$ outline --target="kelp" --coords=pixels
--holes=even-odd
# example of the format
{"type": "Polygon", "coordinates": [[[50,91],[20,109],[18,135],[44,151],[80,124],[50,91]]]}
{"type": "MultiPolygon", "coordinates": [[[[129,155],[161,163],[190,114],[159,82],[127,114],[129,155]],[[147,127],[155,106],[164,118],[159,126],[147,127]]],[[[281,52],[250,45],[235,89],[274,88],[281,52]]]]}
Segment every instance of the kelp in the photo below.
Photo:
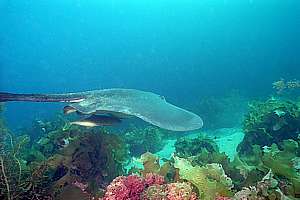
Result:
{"type": "Polygon", "coordinates": [[[298,142],[297,142],[293,140],[285,140],[283,143],[283,150],[279,150],[276,144],[273,144],[269,149],[265,150],[265,152],[262,158],[262,160],[265,166],[271,169],[275,175],[282,176],[288,179],[292,185],[294,189],[294,193],[300,194],[300,182],[299,163],[300,157],[297,156],[296,153],[300,149],[299,146],[298,142]]]}
{"type": "Polygon", "coordinates": [[[178,157],[185,158],[191,161],[193,165],[198,165],[202,166],[208,164],[214,163],[218,163],[222,164],[225,169],[229,169],[229,160],[228,156],[224,153],[220,153],[219,149],[217,145],[212,139],[201,135],[196,138],[192,138],[184,137],[181,138],[176,141],[175,146],[176,154],[178,157]]]}
{"type": "Polygon", "coordinates": [[[126,131],[123,135],[122,133],[122,137],[127,144],[129,145],[129,149],[131,153],[131,155],[135,156],[139,156],[144,153],[149,152],[155,153],[156,152],[161,150],[165,144],[163,139],[166,134],[168,131],[162,129],[157,127],[151,126],[146,126],[148,127],[141,128],[133,127],[128,131],[126,131]]]}
{"type": "Polygon", "coordinates": [[[175,162],[173,166],[179,170],[179,175],[180,179],[188,181],[194,185],[198,190],[199,195],[201,199],[208,199],[206,200],[214,199],[218,196],[224,196],[229,197],[233,195],[231,190],[233,186],[231,179],[226,175],[221,165],[215,163],[206,165],[201,167],[199,166],[193,166],[188,160],[178,157],[174,157],[175,162]]]}
{"type": "Polygon", "coordinates": [[[100,195],[103,188],[114,178],[124,173],[123,166],[124,162],[128,159],[128,150],[123,140],[118,136],[114,134],[110,134],[99,129],[86,129],[74,127],[65,127],[61,126],[44,134],[38,141],[30,142],[30,137],[26,135],[22,135],[17,137],[6,128],[3,123],[0,123],[0,199],[17,199],[63,199],[70,196],[70,192],[77,191],[77,197],[84,196],[84,192],[80,190],[75,186],[78,182],[82,182],[87,185],[87,189],[94,197],[100,195]]]}
{"type": "Polygon", "coordinates": [[[196,138],[183,137],[177,140],[175,144],[176,156],[189,160],[193,166],[204,166],[210,164],[216,163],[221,164],[226,174],[232,176],[232,181],[238,185],[241,181],[242,178],[238,170],[236,170],[230,161],[229,157],[223,152],[221,153],[218,146],[213,139],[201,135],[196,138]]]}
{"type": "Polygon", "coordinates": [[[274,200],[280,199],[285,200],[290,200],[295,199],[292,197],[288,197],[283,194],[279,187],[279,183],[274,177],[274,173],[273,175],[272,170],[270,170],[256,185],[245,187],[241,190],[236,193],[233,198],[235,200],[247,199],[248,200],[255,200],[259,199],[274,200]]]}
{"type": "MultiPolygon", "coordinates": [[[[98,185],[89,188],[98,188],[97,190],[101,188],[100,186],[111,181],[114,177],[124,174],[123,165],[128,157],[128,151],[124,143],[118,136],[104,132],[96,132],[86,131],[84,134],[72,141],[58,153],[50,157],[47,162],[50,168],[54,171],[52,176],[54,180],[53,191],[58,194],[62,192],[65,185],[71,185],[75,180],[83,183],[94,184],[98,185]],[[95,183],[94,180],[98,180],[95,183]]],[[[92,191],[96,193],[98,191],[92,191]]]]}
{"type": "Polygon", "coordinates": [[[207,137],[200,135],[196,138],[192,138],[184,137],[177,139],[175,146],[176,153],[179,157],[186,158],[192,156],[194,156],[205,150],[210,153],[219,151],[217,144],[211,139],[207,137]]]}
{"type": "Polygon", "coordinates": [[[0,198],[9,200],[16,199],[37,199],[42,197],[45,199],[50,199],[50,196],[48,195],[47,188],[48,177],[44,175],[45,168],[42,167],[42,163],[40,163],[39,167],[35,167],[28,165],[28,161],[23,159],[23,155],[26,151],[28,147],[30,140],[29,136],[24,135],[17,137],[8,129],[5,126],[1,118],[0,129],[0,198]]]}
{"type": "Polygon", "coordinates": [[[300,181],[299,164],[300,158],[298,154],[300,149],[297,141],[289,139],[290,140],[284,140],[281,145],[281,151],[276,144],[272,144],[270,147],[266,146],[262,149],[257,145],[253,145],[251,152],[254,154],[251,156],[240,155],[235,158],[233,165],[238,169],[245,179],[240,185],[248,187],[256,183],[260,179],[271,169],[276,178],[281,181],[282,185],[285,185],[285,189],[283,189],[285,195],[293,197],[300,192],[300,181]]]}
{"type": "Polygon", "coordinates": [[[285,100],[277,99],[270,99],[265,102],[254,102],[249,105],[249,113],[245,117],[243,127],[245,134],[243,141],[239,144],[238,149],[239,154],[246,154],[252,149],[251,145],[255,144],[260,146],[260,147],[272,145],[274,143],[278,145],[284,140],[289,139],[297,139],[298,135],[298,131],[300,126],[300,109],[298,105],[294,102],[285,100]]]}
{"type": "Polygon", "coordinates": [[[171,165],[170,161],[165,161],[162,165],[160,162],[160,158],[157,156],[149,152],[145,152],[147,153],[142,154],[140,158],[140,159],[136,160],[139,162],[143,165],[143,169],[139,169],[138,171],[142,176],[146,177],[147,174],[152,173],[157,174],[166,178],[167,178],[168,173],[172,172],[171,171],[171,165]]]}

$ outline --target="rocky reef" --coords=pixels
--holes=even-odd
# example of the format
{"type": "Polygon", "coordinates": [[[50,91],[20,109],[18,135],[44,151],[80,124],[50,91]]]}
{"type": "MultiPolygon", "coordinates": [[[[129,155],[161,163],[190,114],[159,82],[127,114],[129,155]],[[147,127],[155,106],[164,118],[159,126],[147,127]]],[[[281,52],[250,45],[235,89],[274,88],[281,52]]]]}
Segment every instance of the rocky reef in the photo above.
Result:
{"type": "Polygon", "coordinates": [[[246,116],[243,124],[245,135],[244,139],[238,148],[239,153],[246,153],[251,151],[251,145],[259,145],[260,147],[272,145],[274,143],[280,145],[283,140],[290,139],[297,139],[299,134],[300,120],[300,109],[298,104],[294,102],[285,100],[274,99],[270,99],[264,102],[254,102],[249,105],[249,112],[246,116]]]}
{"type": "Polygon", "coordinates": [[[100,132],[82,131],[80,136],[75,139],[58,153],[48,158],[47,163],[49,167],[53,172],[52,180],[56,181],[52,186],[54,192],[59,194],[60,196],[64,196],[64,187],[74,187],[73,184],[77,182],[82,183],[87,185],[87,190],[94,195],[98,195],[97,193],[101,193],[101,189],[117,176],[121,175],[124,173],[122,164],[127,160],[128,152],[122,140],[116,135],[100,132]]]}
{"type": "Polygon", "coordinates": [[[124,174],[123,165],[128,159],[128,150],[124,142],[119,136],[105,132],[99,129],[94,129],[90,130],[74,127],[66,129],[62,127],[45,134],[36,142],[30,142],[30,137],[25,135],[17,137],[12,133],[1,123],[1,146],[0,167],[1,171],[0,176],[0,195],[1,199],[88,199],[92,196],[94,197],[101,196],[105,187],[116,177],[124,174]],[[82,190],[83,186],[86,189],[82,190]]]}
{"type": "Polygon", "coordinates": [[[195,192],[193,192],[193,188],[191,184],[186,182],[165,183],[163,177],[155,174],[148,174],[145,178],[137,175],[121,176],[114,179],[112,183],[108,187],[103,200],[119,200],[124,199],[141,200],[139,199],[148,200],[155,200],[153,199],[162,200],[198,200],[197,196],[195,192]]]}
{"type": "Polygon", "coordinates": [[[220,153],[219,149],[217,145],[213,139],[201,135],[196,138],[192,138],[184,137],[178,139],[175,144],[176,155],[181,158],[189,159],[192,163],[194,165],[198,165],[202,166],[208,164],[215,163],[219,163],[223,165],[224,166],[228,165],[229,161],[228,156],[224,153],[220,153]]]}
{"type": "Polygon", "coordinates": [[[134,127],[124,132],[110,131],[99,128],[82,128],[75,126],[66,126],[66,121],[59,118],[53,121],[47,121],[37,120],[31,129],[27,129],[26,134],[15,134],[6,127],[3,118],[0,118],[0,199],[31,199],[36,200],[40,199],[123,200],[250,200],[268,200],[295,199],[300,198],[300,114],[299,103],[280,99],[272,99],[262,102],[254,102],[249,105],[249,111],[243,122],[244,140],[238,145],[236,156],[231,161],[226,153],[220,151],[220,145],[217,138],[204,136],[201,131],[197,137],[183,137],[173,134],[173,156],[161,159],[158,155],[170,136],[168,132],[152,126],[141,128],[134,127]]]}
{"type": "Polygon", "coordinates": [[[278,186],[284,194],[293,197],[298,197],[300,193],[299,176],[299,158],[300,154],[299,147],[300,113],[299,104],[295,102],[279,99],[270,99],[264,102],[255,102],[250,105],[249,113],[246,116],[244,122],[244,128],[245,136],[243,140],[237,148],[238,154],[233,163],[236,169],[239,169],[244,178],[241,185],[248,186],[252,185],[260,179],[264,177],[270,169],[279,183],[278,186]]]}
{"type": "Polygon", "coordinates": [[[286,96],[286,93],[290,93],[294,90],[299,90],[300,86],[300,81],[296,79],[290,80],[284,80],[282,77],[281,79],[272,83],[273,87],[273,89],[275,89],[278,95],[279,94],[284,94],[284,92],[286,96]]]}
{"type": "Polygon", "coordinates": [[[129,149],[131,153],[131,155],[135,156],[139,156],[144,153],[146,152],[150,152],[154,153],[162,149],[164,145],[164,137],[167,133],[168,132],[157,127],[150,126],[146,126],[148,127],[142,128],[132,127],[131,129],[122,134],[122,137],[127,144],[129,145],[129,149]]]}

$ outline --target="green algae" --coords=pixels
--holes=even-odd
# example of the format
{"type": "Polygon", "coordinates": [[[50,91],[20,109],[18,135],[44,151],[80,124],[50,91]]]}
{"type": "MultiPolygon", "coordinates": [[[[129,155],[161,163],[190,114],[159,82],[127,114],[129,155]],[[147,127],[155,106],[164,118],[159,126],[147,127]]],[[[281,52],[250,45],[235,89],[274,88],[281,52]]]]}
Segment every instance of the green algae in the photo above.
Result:
{"type": "Polygon", "coordinates": [[[126,131],[122,136],[124,140],[129,146],[130,151],[133,156],[138,156],[146,152],[150,152],[154,153],[159,151],[163,148],[165,143],[163,139],[165,138],[164,136],[166,135],[167,131],[164,130],[157,127],[149,126],[148,126],[144,128],[139,128],[133,127],[130,131],[126,131]]]}
{"type": "Polygon", "coordinates": [[[255,144],[260,146],[260,147],[272,145],[274,143],[278,145],[284,140],[289,139],[297,139],[298,135],[298,131],[300,124],[300,109],[298,105],[294,102],[285,100],[275,99],[270,99],[264,102],[254,102],[249,105],[249,113],[245,117],[243,125],[243,129],[245,133],[244,139],[238,147],[238,152],[240,153],[247,154],[247,152],[251,151],[251,145],[255,144]]]}
{"type": "Polygon", "coordinates": [[[54,130],[47,132],[37,141],[30,141],[29,135],[22,135],[17,137],[5,127],[4,123],[1,122],[1,131],[0,144],[1,152],[0,157],[1,164],[0,168],[5,170],[6,174],[0,173],[1,180],[7,179],[8,187],[0,181],[0,186],[1,192],[0,197],[3,199],[13,199],[17,196],[21,198],[44,197],[48,199],[59,198],[59,196],[66,196],[70,193],[70,188],[75,190],[79,188],[69,187],[76,181],[81,181],[88,184],[90,193],[97,194],[101,191],[101,187],[117,176],[124,174],[123,164],[128,160],[128,150],[124,142],[119,136],[105,132],[99,129],[91,129],[75,128],[63,129],[63,125],[54,130]]]}

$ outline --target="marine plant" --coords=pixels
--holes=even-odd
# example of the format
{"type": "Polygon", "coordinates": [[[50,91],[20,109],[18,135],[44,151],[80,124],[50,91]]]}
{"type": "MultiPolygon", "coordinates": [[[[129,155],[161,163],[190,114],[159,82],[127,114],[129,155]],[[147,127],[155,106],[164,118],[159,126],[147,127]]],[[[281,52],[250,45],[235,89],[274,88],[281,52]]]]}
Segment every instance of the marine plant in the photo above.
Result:
{"type": "Polygon", "coordinates": [[[61,115],[59,114],[54,117],[50,119],[42,119],[38,118],[34,119],[30,126],[21,128],[18,130],[18,134],[25,134],[29,135],[31,139],[31,143],[33,144],[39,139],[42,137],[46,137],[51,132],[57,131],[62,129],[67,122],[66,118],[65,118],[61,115]]]}
{"type": "Polygon", "coordinates": [[[274,199],[274,200],[278,199],[289,200],[294,199],[294,198],[290,196],[286,196],[281,190],[279,187],[279,183],[274,177],[274,173],[273,175],[272,170],[270,170],[262,179],[254,185],[253,186],[245,187],[241,190],[236,193],[235,194],[233,198],[235,200],[247,199],[248,200],[265,200],[274,199]]]}
{"type": "MultiPolygon", "coordinates": [[[[186,182],[165,183],[161,181],[157,182],[151,182],[151,185],[147,181],[147,177],[146,179],[137,175],[131,175],[127,176],[120,176],[114,179],[109,185],[106,190],[103,200],[122,200],[126,199],[135,200],[191,200],[198,200],[197,196],[195,192],[193,192],[193,188],[191,184],[186,182]]],[[[149,175],[153,176],[154,174],[149,175]]]]}
{"type": "Polygon", "coordinates": [[[165,185],[161,185],[155,184],[157,185],[152,185],[145,189],[141,195],[141,199],[146,200],[167,200],[167,196],[166,189],[165,185]]]}
{"type": "Polygon", "coordinates": [[[173,183],[167,184],[167,199],[170,200],[196,200],[198,199],[197,195],[193,190],[193,188],[190,183],[184,182],[177,182],[173,183]]]}
{"type": "Polygon", "coordinates": [[[300,194],[300,179],[299,166],[300,160],[299,153],[300,149],[299,146],[299,142],[290,139],[288,140],[284,140],[280,146],[281,148],[280,150],[277,144],[272,144],[270,147],[266,146],[262,149],[257,145],[253,145],[252,150],[253,155],[238,155],[234,160],[233,164],[240,172],[244,176],[245,180],[240,184],[248,187],[247,192],[251,191],[250,185],[254,186],[253,185],[266,175],[269,170],[272,170],[272,175],[273,173],[275,178],[281,183],[277,186],[282,190],[283,194],[288,196],[293,197],[300,194]]]}
{"type": "Polygon", "coordinates": [[[149,152],[147,152],[141,155],[141,157],[137,161],[143,165],[143,169],[136,169],[134,168],[130,170],[138,173],[144,177],[147,177],[148,174],[157,174],[167,179],[167,175],[171,172],[171,165],[170,161],[164,161],[164,163],[161,163],[159,157],[149,152]]]}
{"type": "Polygon", "coordinates": [[[276,89],[276,91],[279,95],[280,94],[286,91],[290,90],[299,89],[300,87],[300,81],[296,79],[285,81],[282,77],[281,79],[272,83],[274,89],[276,89]]]}
{"type": "Polygon", "coordinates": [[[229,160],[228,156],[224,153],[220,153],[217,145],[214,141],[214,140],[205,136],[200,135],[196,138],[192,138],[184,137],[177,139],[175,146],[176,155],[179,157],[189,159],[194,165],[198,165],[202,166],[206,164],[216,163],[220,163],[224,166],[228,166],[229,162],[229,160]]]}
{"type": "Polygon", "coordinates": [[[17,137],[6,128],[3,123],[0,123],[0,191],[0,199],[7,199],[86,199],[98,197],[102,195],[103,190],[108,183],[116,177],[124,173],[123,166],[124,162],[128,159],[128,150],[124,142],[119,136],[97,129],[87,129],[75,127],[63,127],[63,124],[56,129],[44,133],[40,139],[36,142],[30,142],[29,137],[24,135],[17,137]]]}
{"type": "Polygon", "coordinates": [[[272,145],[274,143],[278,145],[284,140],[289,139],[297,139],[298,135],[298,131],[300,127],[300,109],[298,105],[294,102],[285,100],[275,99],[270,99],[265,102],[254,102],[249,105],[249,113],[245,117],[243,125],[245,136],[243,140],[238,147],[239,154],[247,154],[247,152],[251,152],[252,145],[255,144],[260,146],[260,147],[272,145]]]}
{"type": "Polygon", "coordinates": [[[125,141],[129,146],[130,151],[133,156],[139,156],[144,153],[146,152],[150,152],[154,153],[162,149],[165,143],[164,142],[163,138],[167,131],[164,130],[157,127],[152,126],[148,126],[144,128],[140,128],[132,127],[131,131],[127,131],[121,136],[123,137],[125,141]]]}
{"type": "Polygon", "coordinates": [[[233,178],[233,180],[235,180],[236,185],[235,185],[237,189],[241,189],[243,187],[247,187],[254,184],[263,178],[263,176],[267,173],[268,169],[269,168],[266,168],[262,162],[262,152],[261,148],[257,145],[253,145],[253,146],[250,153],[249,151],[247,155],[236,155],[233,161],[233,162],[230,163],[231,167],[235,170],[234,174],[230,174],[233,178]],[[238,179],[236,180],[235,176],[236,177],[237,175],[238,179]]]}
{"type": "Polygon", "coordinates": [[[221,153],[218,146],[213,139],[201,135],[196,138],[183,137],[177,140],[175,144],[176,156],[189,160],[193,166],[204,166],[207,164],[217,163],[221,164],[226,174],[232,176],[232,181],[237,185],[240,183],[242,178],[238,170],[236,170],[230,161],[229,157],[223,152],[221,153]]]}
{"type": "Polygon", "coordinates": [[[76,181],[85,184],[89,184],[89,189],[95,188],[97,191],[89,191],[92,193],[96,193],[104,185],[112,180],[116,177],[123,174],[123,165],[128,157],[128,151],[124,143],[118,136],[104,132],[81,130],[81,135],[72,141],[58,153],[50,157],[47,162],[53,173],[52,178],[55,180],[52,188],[55,193],[59,194],[64,192],[64,187],[70,185],[76,181]],[[94,183],[96,186],[91,187],[94,183]]]}
{"type": "Polygon", "coordinates": [[[206,150],[211,153],[214,152],[218,151],[218,147],[216,143],[211,139],[207,137],[200,135],[196,138],[194,138],[182,137],[176,140],[175,146],[176,154],[180,157],[186,158],[192,156],[194,156],[198,154],[205,149],[206,150]]]}
{"type": "Polygon", "coordinates": [[[0,125],[0,198],[9,200],[16,199],[38,199],[42,197],[45,199],[51,199],[47,191],[47,179],[48,177],[44,175],[45,168],[42,167],[42,165],[36,166],[28,165],[27,161],[23,159],[23,153],[28,146],[30,138],[25,135],[17,137],[8,129],[4,126],[3,120],[1,120],[0,125]]]}
{"type": "Polygon", "coordinates": [[[194,185],[198,190],[199,195],[201,199],[207,200],[214,199],[219,196],[229,197],[233,195],[233,193],[231,190],[233,187],[232,181],[225,173],[221,165],[215,163],[211,164],[207,164],[201,167],[199,166],[193,166],[188,160],[174,156],[174,161],[175,159],[174,167],[179,170],[179,179],[188,181],[194,185]]]}
{"type": "Polygon", "coordinates": [[[291,194],[300,194],[300,174],[299,167],[300,159],[299,150],[300,152],[299,144],[298,142],[290,139],[291,140],[287,140],[283,141],[282,150],[279,150],[276,144],[273,144],[271,147],[264,150],[264,154],[262,158],[262,161],[265,166],[271,169],[274,174],[278,176],[284,177],[289,180],[290,184],[292,188],[288,191],[293,193],[291,194]]]}
{"type": "MultiPolygon", "coordinates": [[[[300,127],[300,113],[299,104],[292,101],[272,98],[264,102],[254,102],[249,105],[249,113],[245,116],[244,127],[245,136],[243,140],[237,148],[238,154],[231,165],[236,169],[237,169],[242,176],[237,188],[244,187],[249,187],[265,176],[268,171],[271,168],[277,179],[283,178],[286,184],[298,187],[297,175],[294,168],[291,167],[299,155],[299,150],[297,150],[296,145],[298,138],[298,131],[300,127]],[[289,151],[286,149],[294,149],[289,151]]],[[[290,188],[288,194],[292,193],[290,188]]]]}

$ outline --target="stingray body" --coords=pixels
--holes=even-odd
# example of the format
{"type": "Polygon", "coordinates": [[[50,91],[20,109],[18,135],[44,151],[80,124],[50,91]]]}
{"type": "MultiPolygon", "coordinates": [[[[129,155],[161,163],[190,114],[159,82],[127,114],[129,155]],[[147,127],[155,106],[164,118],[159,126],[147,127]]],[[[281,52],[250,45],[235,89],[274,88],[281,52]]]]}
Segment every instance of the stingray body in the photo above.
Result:
{"type": "Polygon", "coordinates": [[[75,112],[88,115],[108,114],[117,118],[123,118],[126,116],[134,116],[154,125],[166,129],[176,131],[186,131],[198,129],[203,126],[203,121],[199,116],[191,112],[178,107],[167,102],[164,97],[153,93],[132,89],[104,89],[102,90],[96,90],[84,92],[60,94],[22,94],[0,93],[0,101],[23,101],[46,102],[66,102],[71,103],[63,109],[65,113],[70,113],[75,112]]]}

